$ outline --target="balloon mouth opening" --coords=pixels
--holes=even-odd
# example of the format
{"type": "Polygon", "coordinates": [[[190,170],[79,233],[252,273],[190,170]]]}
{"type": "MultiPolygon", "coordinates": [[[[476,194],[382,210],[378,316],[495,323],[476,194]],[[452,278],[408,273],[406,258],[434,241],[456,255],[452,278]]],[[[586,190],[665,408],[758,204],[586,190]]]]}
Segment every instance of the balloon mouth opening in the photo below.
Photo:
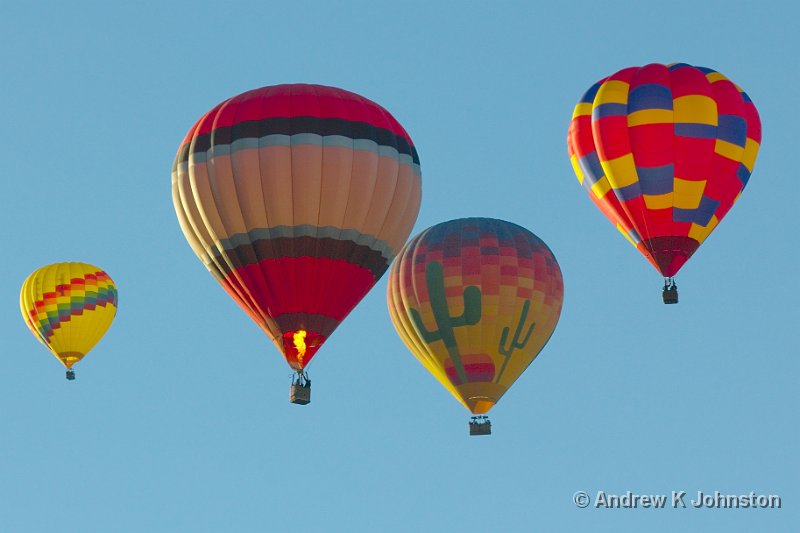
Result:
{"type": "Polygon", "coordinates": [[[84,354],[77,352],[61,352],[56,355],[67,369],[71,369],[73,365],[81,360],[84,356],[84,354]]]}
{"type": "Polygon", "coordinates": [[[289,365],[296,370],[301,370],[306,367],[318,349],[325,340],[325,337],[315,332],[302,329],[298,329],[283,334],[282,338],[284,351],[284,355],[289,365]]]}
{"type": "Polygon", "coordinates": [[[470,410],[473,415],[483,415],[489,412],[496,402],[488,397],[482,397],[478,398],[474,397],[468,398],[468,403],[470,410]]]}

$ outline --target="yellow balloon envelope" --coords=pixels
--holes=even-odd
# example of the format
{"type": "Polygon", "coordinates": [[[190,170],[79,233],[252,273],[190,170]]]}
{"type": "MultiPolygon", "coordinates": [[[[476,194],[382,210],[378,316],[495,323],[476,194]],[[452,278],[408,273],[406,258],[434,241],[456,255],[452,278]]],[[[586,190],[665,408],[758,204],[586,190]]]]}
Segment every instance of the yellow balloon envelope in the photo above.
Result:
{"type": "Polygon", "coordinates": [[[469,218],[446,222],[427,229],[406,244],[391,267],[387,295],[391,319],[400,336],[415,356],[453,396],[475,415],[483,415],[491,409],[535,358],[553,333],[561,311],[563,298],[563,279],[558,264],[546,244],[525,228],[501,220],[482,218],[469,218]]]}
{"type": "Polygon", "coordinates": [[[100,268],[84,263],[69,262],[53,264],[36,270],[24,282],[20,296],[21,311],[26,324],[39,341],[47,347],[66,367],[68,380],[75,378],[71,367],[83,358],[95,345],[108,329],[116,313],[118,299],[116,286],[109,276],[100,268]]]}

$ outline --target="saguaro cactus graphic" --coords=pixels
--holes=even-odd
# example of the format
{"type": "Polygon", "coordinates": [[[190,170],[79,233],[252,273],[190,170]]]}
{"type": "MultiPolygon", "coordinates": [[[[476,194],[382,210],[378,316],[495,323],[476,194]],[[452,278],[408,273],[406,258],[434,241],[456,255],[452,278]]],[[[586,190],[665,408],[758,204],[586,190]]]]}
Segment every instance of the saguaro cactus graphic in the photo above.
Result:
{"type": "Polygon", "coordinates": [[[439,262],[433,261],[426,265],[426,280],[431,306],[438,330],[431,331],[427,330],[418,311],[412,308],[408,311],[423,340],[427,343],[441,340],[444,344],[456,370],[461,383],[467,383],[467,376],[460,355],[454,333],[454,328],[476,324],[481,319],[481,292],[477,286],[467,286],[463,292],[464,310],[460,316],[450,316],[444,285],[443,265],[439,262]]]}
{"type": "Polygon", "coordinates": [[[514,336],[506,350],[505,346],[510,330],[508,326],[503,329],[498,347],[498,353],[505,357],[500,370],[494,382],[499,383],[511,355],[515,349],[522,349],[528,342],[536,324],[532,323],[528,329],[524,338],[520,343],[520,337],[530,306],[530,300],[526,300],[523,306],[514,336]]]}

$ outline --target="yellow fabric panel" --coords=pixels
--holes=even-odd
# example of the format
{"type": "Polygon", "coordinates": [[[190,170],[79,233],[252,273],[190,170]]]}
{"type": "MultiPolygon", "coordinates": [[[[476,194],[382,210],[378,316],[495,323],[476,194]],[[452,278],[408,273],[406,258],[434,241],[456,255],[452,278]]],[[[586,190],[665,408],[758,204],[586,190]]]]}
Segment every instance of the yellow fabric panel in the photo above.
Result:
{"type": "Polygon", "coordinates": [[[636,111],[629,114],[627,119],[629,127],[652,124],[672,123],[674,119],[673,110],[657,109],[645,109],[647,110],[636,111]]]}
{"type": "Polygon", "coordinates": [[[598,198],[603,198],[611,189],[611,185],[607,177],[604,176],[594,184],[591,188],[591,192],[598,198]]]}
{"type": "Polygon", "coordinates": [[[674,107],[674,119],[675,123],[688,123],[718,125],[718,116],[716,102],[711,98],[701,95],[687,95],[675,99],[673,103],[674,107]]]}
{"type": "Polygon", "coordinates": [[[689,237],[696,240],[697,242],[702,243],[713,230],[717,225],[719,221],[715,215],[713,215],[710,220],[708,225],[704,227],[699,225],[695,223],[692,223],[688,234],[689,237]]]}
{"type": "Polygon", "coordinates": [[[594,106],[610,103],[616,103],[627,104],[630,85],[624,81],[618,80],[609,80],[600,85],[594,101],[594,106]]]}
{"type": "Polygon", "coordinates": [[[695,209],[699,206],[706,185],[706,181],[691,181],[678,178],[674,178],[674,207],[682,209],[695,209]]]}
{"type": "Polygon", "coordinates": [[[584,180],[584,175],[580,167],[577,156],[573,154],[570,158],[570,161],[573,168],[575,174],[580,184],[582,185],[584,180]]]}
{"type": "Polygon", "coordinates": [[[667,193],[659,195],[643,195],[646,207],[649,209],[662,209],[669,208],[673,207],[673,193],[667,193]]]}
{"type": "Polygon", "coordinates": [[[618,189],[632,184],[638,182],[638,176],[633,156],[633,154],[629,153],[617,158],[606,161],[600,161],[605,175],[613,188],[618,189]]]}
{"type": "Polygon", "coordinates": [[[722,74],[718,72],[710,72],[705,75],[710,84],[711,83],[712,83],[723,80],[729,79],[722,74]]]}
{"type": "Polygon", "coordinates": [[[618,231],[632,244],[635,248],[636,244],[630,236],[623,226],[617,223],[615,226],[618,231]]]}
{"type": "Polygon", "coordinates": [[[715,145],[715,152],[720,155],[737,162],[741,161],[744,151],[742,147],[736,145],[720,139],[717,139],[715,145]]]}
{"type": "Polygon", "coordinates": [[[572,119],[582,116],[591,116],[593,104],[588,102],[578,103],[575,107],[573,112],[572,119]]]}
{"type": "Polygon", "coordinates": [[[759,143],[750,138],[747,138],[743,155],[741,161],[750,172],[752,172],[755,164],[760,145],[759,143]]]}

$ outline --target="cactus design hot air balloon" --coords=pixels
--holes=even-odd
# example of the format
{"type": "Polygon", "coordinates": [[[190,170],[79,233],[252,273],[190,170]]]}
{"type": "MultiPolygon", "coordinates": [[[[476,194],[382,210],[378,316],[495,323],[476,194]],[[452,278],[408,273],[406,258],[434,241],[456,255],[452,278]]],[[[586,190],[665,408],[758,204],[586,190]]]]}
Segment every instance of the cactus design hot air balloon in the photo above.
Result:
{"type": "Polygon", "coordinates": [[[306,368],[324,342],[380,278],[409,235],[418,214],[421,197],[421,176],[417,152],[407,132],[384,108],[362,96],[340,89],[316,85],[293,84],[264,87],[230,98],[204,115],[191,129],[179,149],[172,171],[172,195],[180,225],[189,244],[217,281],[269,337],[295,372],[291,401],[306,404],[311,398],[306,368]]]}
{"type": "Polygon", "coordinates": [[[563,281],[558,263],[546,244],[525,228],[500,220],[485,218],[465,218],[438,224],[417,235],[403,248],[391,268],[387,292],[387,303],[391,319],[399,335],[420,363],[460,402],[474,415],[470,423],[470,434],[489,434],[491,427],[485,415],[500,399],[539,353],[552,335],[560,315],[563,299],[563,281]]]}
{"type": "Polygon", "coordinates": [[[665,278],[663,297],[665,303],[677,303],[677,288],[673,278],[729,211],[747,184],[754,167],[761,140],[761,125],[757,110],[746,93],[720,73],[710,69],[680,63],[671,65],[654,64],[624,69],[593,85],[583,96],[574,111],[567,138],[569,155],[576,175],[594,203],[617,228],[665,278]]]}
{"type": "Polygon", "coordinates": [[[105,334],[116,314],[118,298],[117,289],[112,279],[100,268],[88,264],[71,262],[53,264],[36,270],[23,283],[20,296],[21,312],[27,326],[39,341],[46,346],[67,369],[66,375],[69,380],[76,378],[73,366],[87,354],[105,334]]]}

